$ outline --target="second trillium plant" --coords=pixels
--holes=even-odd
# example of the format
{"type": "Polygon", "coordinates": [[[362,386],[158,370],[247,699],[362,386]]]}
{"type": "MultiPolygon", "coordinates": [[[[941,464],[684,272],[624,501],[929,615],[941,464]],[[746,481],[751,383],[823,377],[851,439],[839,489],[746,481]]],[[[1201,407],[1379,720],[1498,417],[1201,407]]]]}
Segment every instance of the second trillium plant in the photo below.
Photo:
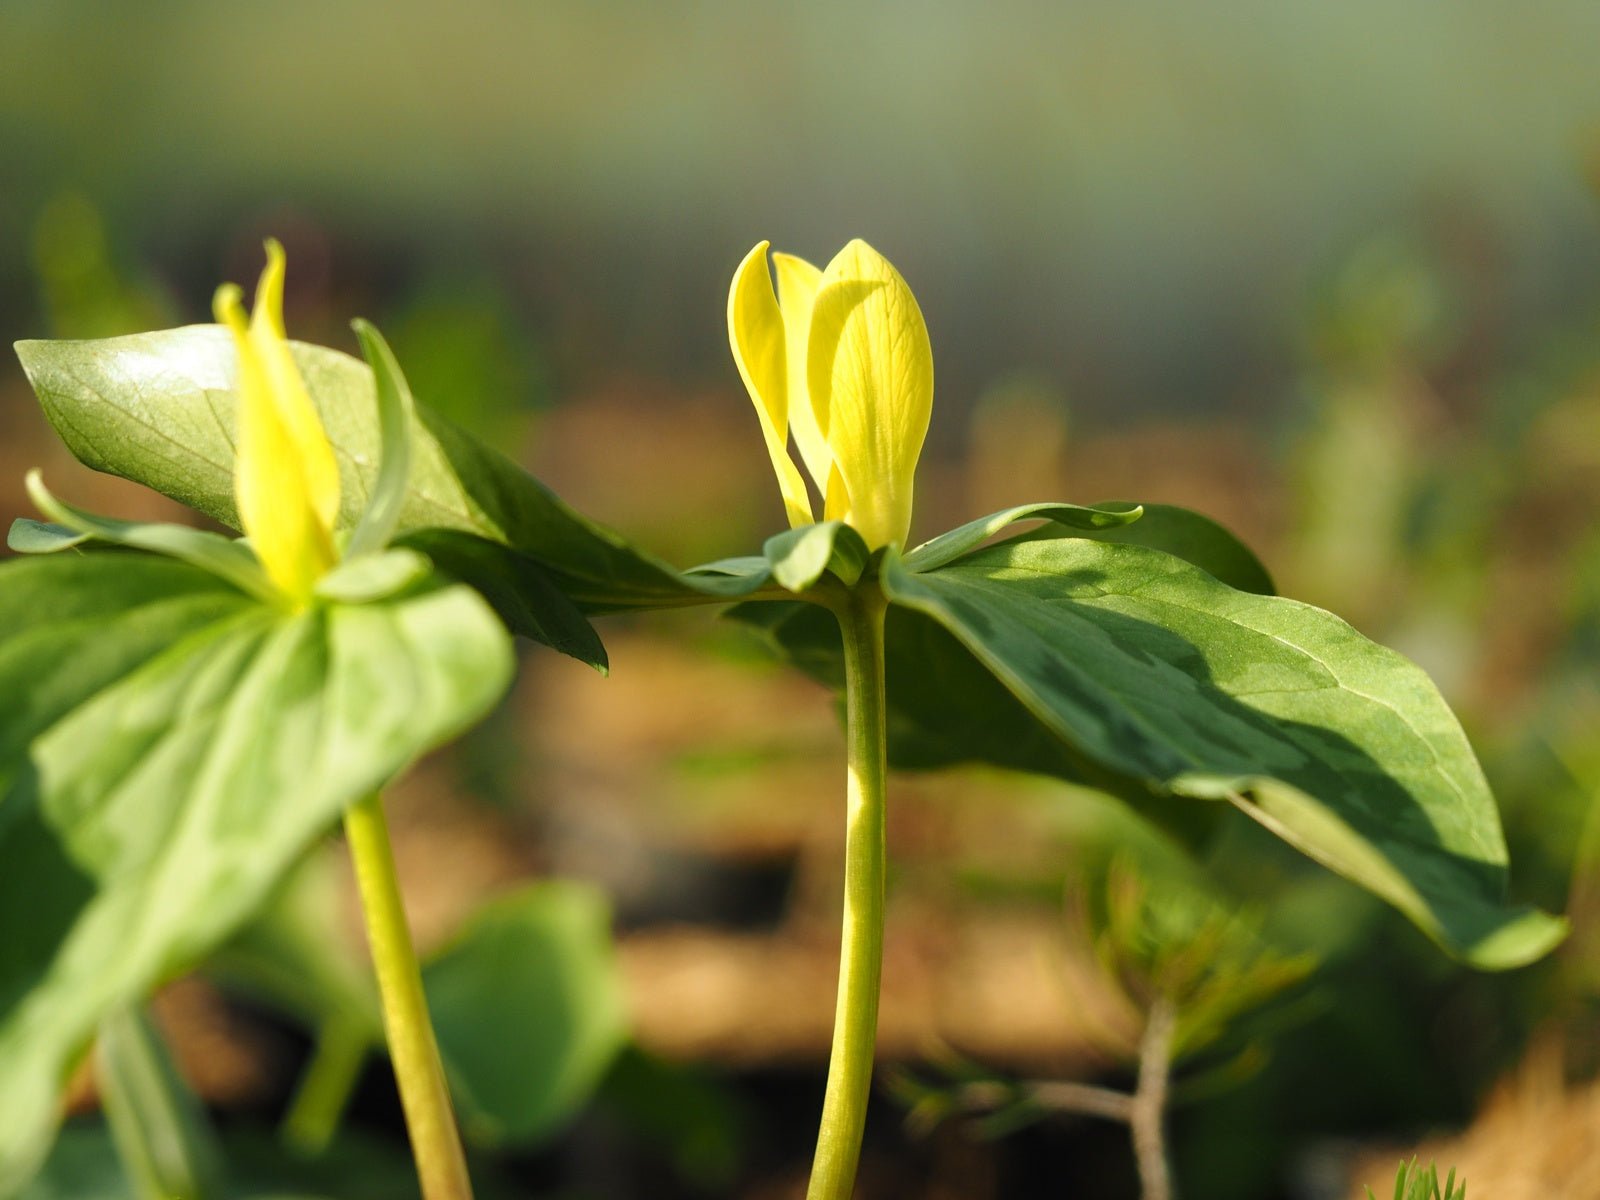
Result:
{"type": "Polygon", "coordinates": [[[0,1095],[0,1193],[41,1149],[52,1096],[98,1020],[194,959],[252,912],[317,834],[343,815],[360,876],[394,1057],[427,1196],[462,1197],[468,1187],[387,859],[376,789],[413,756],[484,713],[509,676],[508,629],[603,666],[589,614],[721,603],[846,699],[846,871],[837,1019],[809,1197],[845,1200],[853,1185],[871,1079],[884,934],[886,768],[983,761],[1109,790],[1187,846],[1203,845],[1224,809],[1236,810],[1404,913],[1448,952],[1489,970],[1539,957],[1563,935],[1561,921],[1505,900],[1507,857],[1492,797],[1459,725],[1423,672],[1324,611],[1274,596],[1270,577],[1245,547],[1206,517],[1162,505],[1034,503],[1010,507],[908,548],[916,464],[930,419],[934,376],[927,328],[906,281],[876,250],[855,240],[821,270],[796,258],[755,247],[736,270],[728,301],[729,340],[777,475],[789,524],[754,553],[680,571],[572,511],[527,473],[411,399],[382,339],[360,328],[366,361],[284,340],[280,311],[282,257],[274,248],[253,317],[226,291],[217,305],[223,323],[92,342],[25,342],[17,348],[48,417],[82,461],[152,486],[248,534],[247,540],[89,517],[34,489],[52,525],[18,524],[14,546],[61,551],[99,540],[123,549],[0,564],[0,687],[27,688],[42,658],[99,647],[0,728],[0,787],[16,818],[0,807],[0,861],[77,897],[0,977],[0,1057],[25,1084],[0,1095]],[[137,826],[146,839],[107,836],[137,826]]]}

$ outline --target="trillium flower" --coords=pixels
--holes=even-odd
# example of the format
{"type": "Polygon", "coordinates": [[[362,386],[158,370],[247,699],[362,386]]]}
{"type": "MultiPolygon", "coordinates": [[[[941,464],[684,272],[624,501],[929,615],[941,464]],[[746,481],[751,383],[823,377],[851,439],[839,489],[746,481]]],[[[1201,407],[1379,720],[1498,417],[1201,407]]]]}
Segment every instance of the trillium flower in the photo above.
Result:
{"type": "Polygon", "coordinates": [[[823,270],[791,254],[772,254],[777,287],[768,268],[768,242],[757,243],[737,269],[729,293],[728,319],[731,351],[757,412],[792,527],[817,521],[803,475],[787,448],[791,433],[801,462],[823,499],[823,519],[843,521],[861,534],[869,549],[905,544],[911,521],[914,472],[930,419],[933,384],[932,357],[925,323],[912,292],[894,266],[859,238],[846,245],[823,270]]]}
{"type": "Polygon", "coordinates": [[[340,502],[340,480],[334,453],[290,352],[283,321],[285,254],[276,239],[266,243],[268,261],[257,287],[253,311],[247,320],[239,287],[228,283],[217,291],[214,303],[215,318],[231,331],[238,355],[238,441],[235,470],[235,493],[241,525],[269,579],[295,604],[307,604],[318,581],[339,562],[334,533],[340,502]]]}

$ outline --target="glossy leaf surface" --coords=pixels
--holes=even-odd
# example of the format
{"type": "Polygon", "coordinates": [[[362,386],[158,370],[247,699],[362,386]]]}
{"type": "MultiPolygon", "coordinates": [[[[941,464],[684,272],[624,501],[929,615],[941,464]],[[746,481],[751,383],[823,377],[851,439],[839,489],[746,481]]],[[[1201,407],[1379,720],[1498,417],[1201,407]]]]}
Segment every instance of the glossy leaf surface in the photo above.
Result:
{"type": "MultiPolygon", "coordinates": [[[[47,416],[71,449],[86,465],[143,483],[232,527],[239,528],[233,490],[237,398],[235,357],[227,332],[219,326],[190,327],[95,341],[24,341],[17,352],[47,416]]],[[[634,548],[616,534],[580,517],[521,468],[420,405],[412,415],[411,459],[405,492],[393,516],[399,530],[446,528],[510,546],[539,563],[561,590],[591,611],[703,602],[708,596],[738,593],[711,579],[687,580],[668,565],[634,548]]],[[[293,342],[293,355],[334,449],[340,469],[343,529],[355,525],[378,483],[381,425],[373,373],[364,363],[334,350],[293,342]]]]}
{"type": "Polygon", "coordinates": [[[998,545],[936,572],[915,574],[890,561],[883,582],[893,602],[923,614],[955,637],[1071,754],[1119,777],[1185,798],[1231,802],[1312,857],[1389,901],[1452,951],[1489,969],[1518,965],[1545,952],[1562,936],[1562,923],[1533,909],[1505,907],[1506,853],[1493,800],[1465,735],[1425,674],[1399,655],[1372,643],[1330,613],[1297,602],[1236,591],[1171,555],[1139,547],[1062,538],[998,545]]]}

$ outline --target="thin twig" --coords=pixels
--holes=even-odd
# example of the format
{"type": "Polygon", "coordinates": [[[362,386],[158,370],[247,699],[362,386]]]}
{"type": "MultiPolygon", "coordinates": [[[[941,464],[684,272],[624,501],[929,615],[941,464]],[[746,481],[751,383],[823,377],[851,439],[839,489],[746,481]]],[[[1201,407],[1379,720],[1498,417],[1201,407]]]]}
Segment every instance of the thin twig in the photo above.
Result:
{"type": "Polygon", "coordinates": [[[962,1109],[970,1111],[1000,1108],[1022,1099],[1052,1111],[1129,1123],[1134,1097],[1113,1089],[1067,1081],[1025,1081],[1015,1085],[992,1082],[968,1083],[957,1090],[956,1099],[962,1109]]]}
{"type": "Polygon", "coordinates": [[[1130,1109],[1129,1121],[1142,1188],[1143,1200],[1174,1200],[1165,1144],[1165,1114],[1170,1077],[1171,1052],[1175,1028],[1175,1008],[1167,997],[1159,997],[1151,1004],[1140,1046],[1138,1085],[1130,1109]]]}

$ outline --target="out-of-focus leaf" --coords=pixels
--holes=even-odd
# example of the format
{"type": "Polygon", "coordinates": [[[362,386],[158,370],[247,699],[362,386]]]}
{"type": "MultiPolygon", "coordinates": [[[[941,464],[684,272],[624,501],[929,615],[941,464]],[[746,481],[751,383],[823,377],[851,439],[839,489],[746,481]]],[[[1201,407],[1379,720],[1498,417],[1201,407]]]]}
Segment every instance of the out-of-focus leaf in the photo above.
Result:
{"type": "MultiPolygon", "coordinates": [[[[535,1142],[550,1134],[587,1102],[626,1037],[626,1016],[604,898],[590,886],[550,880],[491,901],[445,949],[424,964],[424,983],[445,1064],[466,1133],[477,1142],[535,1142]]],[[[325,923],[335,901],[329,861],[320,855],[308,861],[270,907],[212,960],[208,969],[215,976],[319,1028],[334,1020],[364,1036],[374,1051],[382,1053],[383,1034],[376,996],[352,954],[326,936],[325,923]]]]}
{"type": "Polygon", "coordinates": [[[55,552],[91,539],[118,546],[152,552],[186,561],[222,578],[259,599],[272,600],[276,594],[261,565],[243,542],[208,531],[167,523],[134,522],[94,515],[58,500],[46,489],[38,470],[27,475],[27,488],[37,508],[51,518],[53,525],[43,526],[29,520],[15,523],[9,543],[12,549],[27,552],[55,552]],[[77,538],[45,537],[46,531],[57,529],[73,530],[77,538]]]}
{"type": "Polygon", "coordinates": [[[477,1141],[532,1141],[553,1131],[589,1099],[626,1038],[626,1013],[610,935],[608,905],[597,890],[571,882],[546,882],[498,899],[481,911],[455,941],[424,966],[424,981],[443,1057],[457,1097],[464,1129],[477,1141]]]}
{"type": "Polygon", "coordinates": [[[678,1175],[697,1190],[709,1194],[726,1194],[734,1183],[749,1134],[747,1112],[729,1092],[690,1065],[670,1063],[655,1058],[634,1046],[622,1050],[602,1085],[597,1104],[671,1162],[678,1175]]]}
{"type": "MultiPolygon", "coordinates": [[[[286,1155],[280,1143],[264,1134],[247,1130],[229,1133],[222,1144],[230,1169],[229,1185],[223,1195],[230,1200],[416,1200],[419,1194],[414,1167],[402,1144],[348,1134],[315,1160],[286,1155]]],[[[76,1122],[64,1128],[41,1172],[16,1196],[16,1200],[140,1200],[127,1182],[110,1131],[100,1123],[76,1122]]],[[[483,1200],[495,1200],[507,1194],[490,1179],[480,1177],[478,1191],[483,1200]]]]}
{"type": "Polygon", "coordinates": [[[107,1015],[99,1024],[95,1059],[103,1105],[126,1170],[139,1180],[142,1195],[220,1200],[222,1192],[222,1163],[214,1134],[196,1097],[178,1073],[155,1027],[141,1008],[127,1008],[107,1015]]]}

